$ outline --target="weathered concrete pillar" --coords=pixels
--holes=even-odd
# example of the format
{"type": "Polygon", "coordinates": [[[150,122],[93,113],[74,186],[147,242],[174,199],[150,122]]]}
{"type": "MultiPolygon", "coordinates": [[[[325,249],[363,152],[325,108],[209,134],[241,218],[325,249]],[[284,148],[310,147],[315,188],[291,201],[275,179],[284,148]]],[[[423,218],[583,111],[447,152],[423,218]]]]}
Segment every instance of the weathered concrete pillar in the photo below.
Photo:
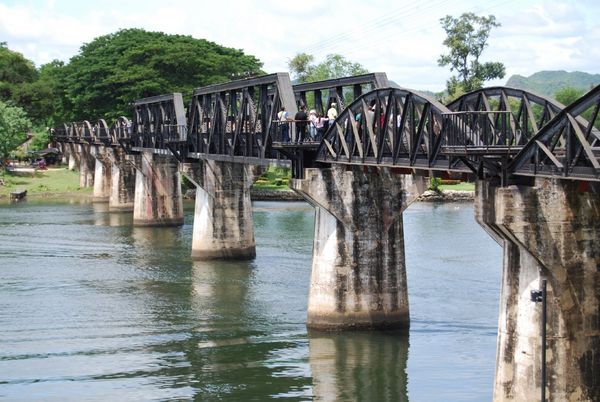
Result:
{"type": "Polygon", "coordinates": [[[80,165],[80,146],[76,144],[70,143],[69,143],[65,145],[68,150],[69,157],[68,162],[68,169],[72,171],[78,169],[80,165]]]}
{"type": "Polygon", "coordinates": [[[91,152],[95,159],[94,185],[93,190],[93,201],[98,202],[108,202],[111,192],[111,161],[109,157],[109,154],[112,150],[103,146],[91,146],[91,152]]]}
{"type": "Polygon", "coordinates": [[[329,169],[305,169],[305,179],[292,181],[292,187],[316,208],[316,214],[311,283],[308,304],[308,327],[318,329],[391,328],[409,327],[409,315],[406,279],[402,212],[425,190],[425,179],[419,176],[393,174],[389,169],[333,167],[329,169]]]}
{"type": "Polygon", "coordinates": [[[61,154],[61,164],[65,165],[68,164],[69,158],[69,149],[68,144],[58,142],[60,143],[57,143],[59,150],[61,154]]]}
{"type": "Polygon", "coordinates": [[[202,163],[184,167],[184,173],[196,186],[195,210],[192,245],[192,258],[201,260],[216,259],[253,259],[256,255],[250,189],[255,179],[260,173],[260,167],[245,164],[213,161],[203,161],[202,163]]]}
{"type": "Polygon", "coordinates": [[[504,248],[503,271],[496,374],[494,390],[494,401],[539,401],[541,388],[541,304],[530,301],[530,291],[539,289],[543,278],[547,280],[547,374],[546,395],[547,401],[600,401],[600,184],[544,179],[536,179],[535,187],[521,186],[498,187],[484,182],[477,183],[476,202],[476,219],[504,248]]]}
{"type": "Polygon", "coordinates": [[[79,147],[80,165],[79,163],[80,179],[80,187],[93,187],[94,185],[95,163],[95,159],[91,151],[91,146],[87,144],[80,144],[79,147]]]}
{"type": "Polygon", "coordinates": [[[133,211],[135,194],[136,173],[134,164],[141,165],[141,158],[130,155],[126,155],[124,149],[120,148],[111,149],[109,154],[111,162],[111,184],[109,202],[109,211],[133,211]]]}
{"type": "Polygon", "coordinates": [[[134,208],[134,226],[175,226],[183,224],[183,208],[180,177],[177,160],[171,157],[156,155],[151,151],[142,151],[140,158],[140,165],[136,172],[134,208]]]}

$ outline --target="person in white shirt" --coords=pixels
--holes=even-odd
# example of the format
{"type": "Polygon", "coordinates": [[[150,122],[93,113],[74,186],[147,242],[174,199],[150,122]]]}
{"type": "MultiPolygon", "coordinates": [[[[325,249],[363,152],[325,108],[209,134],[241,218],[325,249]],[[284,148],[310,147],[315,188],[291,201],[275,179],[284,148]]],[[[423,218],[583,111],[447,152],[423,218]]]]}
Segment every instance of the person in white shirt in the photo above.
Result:
{"type": "Polygon", "coordinates": [[[309,113],[309,133],[311,141],[313,141],[316,139],[317,131],[317,121],[318,119],[316,110],[312,109],[311,109],[309,113]]]}
{"type": "Polygon", "coordinates": [[[336,118],[338,117],[338,114],[336,106],[337,106],[335,102],[333,103],[331,103],[331,105],[329,109],[328,108],[327,116],[329,120],[329,125],[331,126],[336,118]]]}
{"type": "Polygon", "coordinates": [[[290,141],[289,132],[289,124],[288,122],[289,118],[288,113],[285,106],[282,106],[280,110],[277,115],[279,123],[279,125],[281,133],[281,141],[284,142],[288,142],[290,141]]]}

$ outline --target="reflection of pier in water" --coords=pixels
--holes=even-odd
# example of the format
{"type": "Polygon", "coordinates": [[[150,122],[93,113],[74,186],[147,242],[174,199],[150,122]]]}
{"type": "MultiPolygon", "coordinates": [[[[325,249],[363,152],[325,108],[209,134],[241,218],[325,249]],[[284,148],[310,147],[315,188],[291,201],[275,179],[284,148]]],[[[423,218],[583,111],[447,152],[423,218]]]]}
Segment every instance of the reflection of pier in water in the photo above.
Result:
{"type": "Polygon", "coordinates": [[[300,347],[297,341],[286,336],[271,333],[272,328],[260,328],[268,323],[268,319],[262,316],[261,306],[252,291],[253,267],[251,262],[226,262],[212,261],[206,262],[194,261],[192,267],[190,305],[190,319],[196,323],[187,343],[185,353],[191,364],[191,373],[200,398],[218,396],[233,400],[262,400],[268,395],[288,396],[293,395],[306,395],[310,387],[310,379],[303,373],[298,373],[298,363],[291,357],[277,358],[282,354],[287,356],[293,353],[293,349],[300,347]]]}
{"type": "Polygon", "coordinates": [[[355,401],[400,402],[408,401],[407,390],[407,376],[406,372],[408,355],[409,339],[407,333],[390,332],[376,333],[371,332],[341,333],[330,334],[310,331],[309,336],[309,358],[313,381],[313,396],[320,401],[332,401],[351,400],[355,401]]]}

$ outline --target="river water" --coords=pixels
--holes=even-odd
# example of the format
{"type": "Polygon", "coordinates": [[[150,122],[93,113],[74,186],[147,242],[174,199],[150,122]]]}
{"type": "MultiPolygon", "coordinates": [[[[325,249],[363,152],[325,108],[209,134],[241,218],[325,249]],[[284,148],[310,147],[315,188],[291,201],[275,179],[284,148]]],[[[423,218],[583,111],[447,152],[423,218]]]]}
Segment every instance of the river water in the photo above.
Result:
{"type": "Polygon", "coordinates": [[[496,338],[501,269],[501,249],[474,221],[472,204],[413,204],[404,214],[411,321],[410,332],[307,333],[305,325],[314,221],[314,210],[305,203],[254,202],[254,212],[257,258],[249,262],[195,262],[190,259],[193,205],[186,205],[185,226],[178,228],[133,228],[131,214],[107,212],[107,204],[29,202],[0,208],[0,401],[149,401],[180,400],[217,401],[263,401],[273,399],[288,401],[491,401],[495,361],[496,338]]]}

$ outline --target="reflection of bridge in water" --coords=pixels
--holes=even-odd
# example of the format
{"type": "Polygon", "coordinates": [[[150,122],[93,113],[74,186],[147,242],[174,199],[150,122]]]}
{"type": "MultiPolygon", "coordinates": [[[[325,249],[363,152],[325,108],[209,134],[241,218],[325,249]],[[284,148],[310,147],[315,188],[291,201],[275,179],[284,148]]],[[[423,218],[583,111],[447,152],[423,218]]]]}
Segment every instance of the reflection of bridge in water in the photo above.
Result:
{"type": "Polygon", "coordinates": [[[409,322],[402,213],[426,188],[426,179],[432,175],[471,176],[476,182],[476,219],[504,249],[504,268],[494,400],[536,400],[544,380],[550,400],[600,400],[600,249],[597,245],[600,232],[600,132],[594,127],[600,107],[600,86],[566,107],[550,99],[525,91],[502,87],[486,88],[467,94],[447,105],[408,89],[390,88],[384,73],[292,86],[287,74],[279,73],[195,89],[186,112],[181,94],[169,94],[135,101],[132,119],[122,117],[110,127],[105,121],[66,124],[53,130],[71,166],[79,166],[82,185],[93,185],[96,198],[109,200],[110,209],[134,209],[134,225],[177,225],[183,223],[180,171],[197,186],[192,255],[196,259],[228,258],[245,259],[254,257],[255,249],[249,188],[257,176],[269,164],[291,163],[293,174],[291,186],[316,208],[316,220],[307,326],[322,329],[407,327],[409,322]],[[297,145],[280,141],[282,124],[290,124],[292,140],[296,138],[296,125],[277,120],[277,112],[284,106],[292,117],[302,104],[324,115],[334,102],[339,114],[320,141],[297,145]],[[539,289],[543,281],[548,286],[545,298],[548,308],[547,343],[543,348],[539,339],[543,310],[530,300],[531,291],[539,289]],[[547,377],[541,378],[544,359],[547,377]]]}

